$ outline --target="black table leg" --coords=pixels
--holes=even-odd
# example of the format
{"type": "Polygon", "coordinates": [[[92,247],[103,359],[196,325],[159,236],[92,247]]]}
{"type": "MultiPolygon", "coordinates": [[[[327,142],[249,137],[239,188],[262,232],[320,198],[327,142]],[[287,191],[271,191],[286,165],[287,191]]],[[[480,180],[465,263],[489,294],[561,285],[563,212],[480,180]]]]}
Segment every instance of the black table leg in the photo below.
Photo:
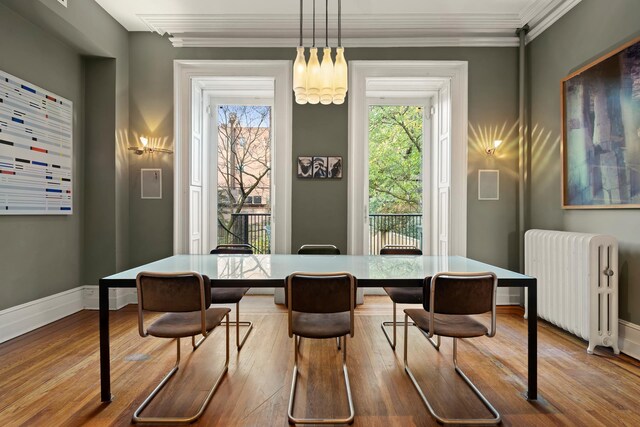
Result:
{"type": "Polygon", "coordinates": [[[100,369],[101,391],[101,402],[110,402],[112,398],[110,387],[110,352],[109,343],[110,339],[109,334],[109,288],[106,284],[100,283],[99,288],[99,320],[100,342],[100,369]]]}
{"type": "Polygon", "coordinates": [[[527,285],[528,305],[528,385],[527,400],[537,400],[537,362],[537,342],[537,283],[535,279],[527,285]]]}

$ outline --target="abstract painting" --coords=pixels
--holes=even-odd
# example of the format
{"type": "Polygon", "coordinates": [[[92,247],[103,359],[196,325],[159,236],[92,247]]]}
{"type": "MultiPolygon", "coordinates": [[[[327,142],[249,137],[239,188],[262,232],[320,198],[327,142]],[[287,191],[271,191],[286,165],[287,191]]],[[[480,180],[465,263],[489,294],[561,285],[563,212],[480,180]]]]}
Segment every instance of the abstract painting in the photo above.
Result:
{"type": "Polygon", "coordinates": [[[563,207],[572,209],[605,208],[640,208],[640,38],[630,42],[572,74],[562,81],[563,167],[563,207]]]}
{"type": "Polygon", "coordinates": [[[73,142],[72,136],[73,120],[73,107],[70,101],[30,83],[4,72],[0,71],[0,214],[9,215],[49,215],[72,214],[73,142]]]}

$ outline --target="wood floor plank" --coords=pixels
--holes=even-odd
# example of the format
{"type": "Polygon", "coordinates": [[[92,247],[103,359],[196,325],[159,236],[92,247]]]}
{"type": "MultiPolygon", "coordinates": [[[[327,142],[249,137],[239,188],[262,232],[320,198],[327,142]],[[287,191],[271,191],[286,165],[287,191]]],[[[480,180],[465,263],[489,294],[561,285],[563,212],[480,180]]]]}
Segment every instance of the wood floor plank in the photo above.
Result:
{"type": "MultiPolygon", "coordinates": [[[[135,409],[173,365],[175,358],[175,342],[167,340],[139,337],[137,330],[136,306],[129,306],[111,314],[111,353],[113,402],[104,405],[99,399],[98,312],[83,311],[0,345],[0,426],[129,426],[135,409]]],[[[583,426],[640,425],[640,362],[625,356],[616,357],[607,349],[597,349],[596,355],[587,355],[585,342],[545,322],[539,322],[539,401],[527,402],[523,395],[527,384],[526,345],[527,324],[519,308],[500,310],[497,337],[463,340],[459,346],[459,364],[502,414],[504,425],[525,426],[583,426]]],[[[235,348],[234,328],[230,328],[230,359],[228,372],[198,426],[287,426],[287,408],[293,365],[293,343],[288,336],[286,311],[268,296],[250,295],[242,300],[242,317],[254,321],[254,328],[240,353],[235,348]]],[[[399,328],[396,352],[391,349],[380,328],[380,322],[391,319],[391,304],[387,297],[367,296],[365,304],[356,310],[355,337],[348,341],[348,365],[356,414],[354,426],[436,426],[403,369],[403,327],[399,328]]],[[[410,366],[437,409],[449,416],[489,416],[488,412],[453,370],[451,339],[445,339],[438,353],[415,328],[410,328],[410,366]]],[[[335,340],[302,340],[300,365],[301,375],[297,391],[296,416],[343,416],[348,411],[341,370],[341,353],[337,351],[335,340]]],[[[224,360],[224,327],[219,327],[196,352],[192,352],[189,340],[182,340],[182,358],[180,370],[145,413],[155,415],[175,415],[194,410],[220,371],[224,360]]],[[[403,320],[402,307],[398,306],[398,320],[403,320]]]]}

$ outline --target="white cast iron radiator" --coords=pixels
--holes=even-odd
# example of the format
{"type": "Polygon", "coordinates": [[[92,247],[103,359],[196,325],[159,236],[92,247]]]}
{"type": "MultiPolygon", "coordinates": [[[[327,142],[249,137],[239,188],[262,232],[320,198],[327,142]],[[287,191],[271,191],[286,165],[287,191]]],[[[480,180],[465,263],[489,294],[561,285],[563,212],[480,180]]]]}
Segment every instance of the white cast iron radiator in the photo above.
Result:
{"type": "Polygon", "coordinates": [[[618,243],[613,236],[533,229],[525,232],[525,274],[537,278],[537,294],[538,316],[588,341],[587,353],[592,353],[596,345],[612,347],[615,353],[619,355],[618,340],[618,243]]]}

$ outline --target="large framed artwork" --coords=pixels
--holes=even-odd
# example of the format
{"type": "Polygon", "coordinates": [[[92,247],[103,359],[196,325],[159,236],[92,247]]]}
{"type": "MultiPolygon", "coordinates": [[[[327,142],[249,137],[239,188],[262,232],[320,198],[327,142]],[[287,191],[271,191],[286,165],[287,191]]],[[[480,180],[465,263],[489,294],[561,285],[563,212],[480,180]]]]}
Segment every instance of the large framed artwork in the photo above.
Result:
{"type": "Polygon", "coordinates": [[[44,89],[4,72],[0,70],[0,215],[71,215],[73,206],[73,169],[73,107],[72,102],[44,89]]]}
{"type": "Polygon", "coordinates": [[[609,53],[565,78],[561,83],[562,99],[562,121],[563,209],[619,208],[640,208],[640,37],[609,53]]]}

